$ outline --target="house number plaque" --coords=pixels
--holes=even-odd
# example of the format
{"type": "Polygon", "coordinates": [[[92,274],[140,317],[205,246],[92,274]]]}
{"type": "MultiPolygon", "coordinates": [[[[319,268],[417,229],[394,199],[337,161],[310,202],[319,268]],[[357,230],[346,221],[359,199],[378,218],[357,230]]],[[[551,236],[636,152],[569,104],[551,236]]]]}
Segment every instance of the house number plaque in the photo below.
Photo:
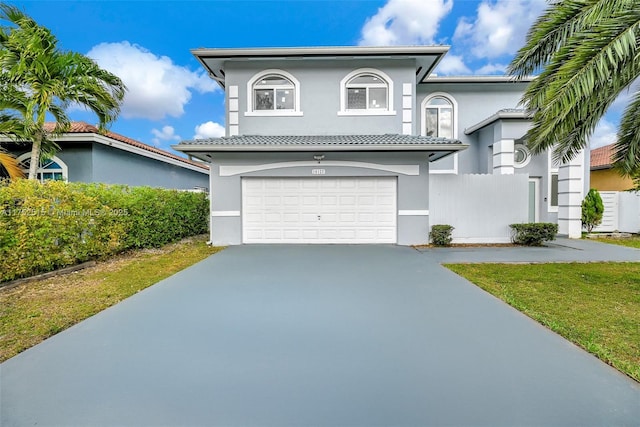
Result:
{"type": "Polygon", "coordinates": [[[312,169],[311,172],[312,175],[324,175],[326,174],[326,170],[324,169],[312,169]]]}

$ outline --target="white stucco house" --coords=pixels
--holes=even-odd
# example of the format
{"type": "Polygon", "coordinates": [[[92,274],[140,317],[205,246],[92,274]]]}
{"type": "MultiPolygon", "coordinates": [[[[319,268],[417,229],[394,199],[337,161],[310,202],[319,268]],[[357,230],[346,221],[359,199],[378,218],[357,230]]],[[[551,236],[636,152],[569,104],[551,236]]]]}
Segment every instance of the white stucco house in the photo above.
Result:
{"type": "Polygon", "coordinates": [[[444,223],[454,226],[454,242],[507,242],[510,237],[509,224],[527,222],[558,222],[560,234],[580,237],[580,204],[588,186],[587,153],[568,164],[556,164],[549,153],[532,156],[522,138],[530,125],[529,115],[517,105],[529,81],[515,82],[505,76],[438,77],[432,72],[450,48],[446,46],[413,46],[409,47],[335,47],[228,49],[198,49],[191,51],[226,93],[226,133],[224,137],[181,142],[173,148],[210,163],[211,217],[211,241],[215,244],[269,243],[385,243],[406,245],[427,243],[431,225],[444,223]]]}

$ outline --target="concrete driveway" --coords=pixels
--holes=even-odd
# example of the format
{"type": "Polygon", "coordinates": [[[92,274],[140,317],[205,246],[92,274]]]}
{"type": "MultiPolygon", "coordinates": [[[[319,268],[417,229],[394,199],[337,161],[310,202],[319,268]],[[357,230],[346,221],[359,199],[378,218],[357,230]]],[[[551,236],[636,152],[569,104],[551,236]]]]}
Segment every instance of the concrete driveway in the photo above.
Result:
{"type": "Polygon", "coordinates": [[[234,246],[59,334],[0,365],[0,425],[121,426],[502,426],[531,425],[539,426],[640,425],[640,385],[439,265],[435,258],[407,247],[379,246],[234,246]]]}

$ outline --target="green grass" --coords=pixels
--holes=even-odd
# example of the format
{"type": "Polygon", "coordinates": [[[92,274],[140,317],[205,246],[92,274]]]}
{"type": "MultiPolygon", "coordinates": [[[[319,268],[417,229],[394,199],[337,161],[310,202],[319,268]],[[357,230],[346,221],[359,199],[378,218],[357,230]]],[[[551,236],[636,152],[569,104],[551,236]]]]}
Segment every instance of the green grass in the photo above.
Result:
{"type": "Polygon", "coordinates": [[[572,264],[454,264],[445,266],[494,295],[633,378],[640,381],[640,263],[598,263],[572,264]]]}
{"type": "Polygon", "coordinates": [[[204,238],[200,237],[165,246],[159,249],[132,251],[82,271],[20,285],[10,289],[0,289],[0,362],[5,360],[57,333],[103,310],[201,260],[221,250],[221,248],[207,246],[204,238]]]}
{"type": "Polygon", "coordinates": [[[640,236],[635,236],[628,238],[611,238],[607,237],[599,238],[596,241],[624,246],[640,249],[640,236]]]}

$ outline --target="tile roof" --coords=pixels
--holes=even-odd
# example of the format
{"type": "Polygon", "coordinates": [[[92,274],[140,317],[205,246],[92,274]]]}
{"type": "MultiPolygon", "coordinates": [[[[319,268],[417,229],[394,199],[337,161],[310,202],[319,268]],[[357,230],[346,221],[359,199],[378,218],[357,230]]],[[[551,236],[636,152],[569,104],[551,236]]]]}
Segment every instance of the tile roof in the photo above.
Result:
{"type": "Polygon", "coordinates": [[[608,145],[591,150],[590,157],[591,157],[590,164],[591,169],[605,169],[611,167],[612,161],[611,160],[615,150],[615,144],[612,143],[608,145]]]}
{"type": "MultiPolygon", "coordinates": [[[[132,146],[178,161],[207,170],[209,169],[208,165],[200,162],[196,162],[173,154],[171,153],[143,143],[114,132],[108,131],[102,135],[107,137],[132,146]]],[[[98,128],[85,122],[80,121],[78,122],[71,122],[69,130],[65,133],[71,133],[75,134],[80,133],[88,133],[101,134],[98,128]]],[[[45,130],[50,131],[54,129],[55,124],[50,122],[45,124],[45,130]]]]}
{"type": "Polygon", "coordinates": [[[390,134],[382,135],[302,135],[298,136],[288,135],[269,136],[255,135],[245,135],[216,138],[199,139],[181,142],[178,146],[183,145],[191,145],[238,146],[325,146],[362,146],[380,145],[384,146],[421,145],[462,145],[461,141],[451,139],[422,136],[390,134]]]}

